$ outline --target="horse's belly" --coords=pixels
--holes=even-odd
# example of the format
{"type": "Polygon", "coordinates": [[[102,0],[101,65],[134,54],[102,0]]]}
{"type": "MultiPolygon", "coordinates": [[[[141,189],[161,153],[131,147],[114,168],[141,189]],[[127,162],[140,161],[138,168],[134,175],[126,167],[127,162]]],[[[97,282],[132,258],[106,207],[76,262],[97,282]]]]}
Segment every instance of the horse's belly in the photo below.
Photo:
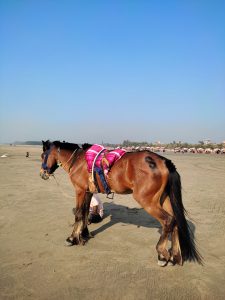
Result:
{"type": "Polygon", "coordinates": [[[119,175],[115,173],[111,173],[113,174],[110,174],[108,182],[110,188],[112,192],[114,192],[118,194],[131,194],[133,191],[131,186],[128,181],[127,183],[124,176],[117,176],[119,175]]]}
{"type": "Polygon", "coordinates": [[[117,194],[132,194],[133,192],[131,189],[127,188],[120,188],[116,187],[116,188],[111,187],[111,191],[117,194]]]}

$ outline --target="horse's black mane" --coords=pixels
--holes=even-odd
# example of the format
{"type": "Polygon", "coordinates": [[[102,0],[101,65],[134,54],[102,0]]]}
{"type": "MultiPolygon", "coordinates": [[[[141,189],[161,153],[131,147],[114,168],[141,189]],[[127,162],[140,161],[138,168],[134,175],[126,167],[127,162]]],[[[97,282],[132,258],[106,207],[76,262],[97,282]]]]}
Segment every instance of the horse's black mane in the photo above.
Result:
{"type": "Polygon", "coordinates": [[[78,144],[66,142],[64,140],[63,142],[57,141],[50,142],[48,139],[46,142],[43,142],[43,146],[44,144],[47,150],[48,149],[50,148],[52,144],[56,147],[61,149],[70,150],[74,151],[74,150],[82,148],[84,150],[85,150],[91,147],[92,145],[88,143],[85,143],[81,145],[81,148],[78,144]]]}
{"type": "Polygon", "coordinates": [[[92,145],[93,144],[85,143],[83,144],[82,145],[82,149],[85,150],[91,147],[92,145]]]}
{"type": "Polygon", "coordinates": [[[78,144],[71,143],[67,142],[66,142],[55,141],[51,143],[58,148],[68,150],[75,150],[80,148],[78,144]]]}
{"type": "Polygon", "coordinates": [[[85,143],[81,145],[81,147],[77,144],[66,142],[54,141],[53,144],[57,147],[61,148],[62,149],[71,150],[75,150],[81,148],[84,150],[85,150],[91,147],[92,145],[88,143],[85,143]]]}

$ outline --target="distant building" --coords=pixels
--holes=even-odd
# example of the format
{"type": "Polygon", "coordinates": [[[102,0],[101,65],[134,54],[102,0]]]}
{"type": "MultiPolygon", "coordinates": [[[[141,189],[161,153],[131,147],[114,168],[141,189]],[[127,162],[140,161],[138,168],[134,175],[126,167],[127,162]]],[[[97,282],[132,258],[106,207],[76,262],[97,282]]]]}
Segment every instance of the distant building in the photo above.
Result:
{"type": "Polygon", "coordinates": [[[211,144],[211,140],[209,139],[207,139],[203,141],[204,145],[206,145],[211,144]]]}

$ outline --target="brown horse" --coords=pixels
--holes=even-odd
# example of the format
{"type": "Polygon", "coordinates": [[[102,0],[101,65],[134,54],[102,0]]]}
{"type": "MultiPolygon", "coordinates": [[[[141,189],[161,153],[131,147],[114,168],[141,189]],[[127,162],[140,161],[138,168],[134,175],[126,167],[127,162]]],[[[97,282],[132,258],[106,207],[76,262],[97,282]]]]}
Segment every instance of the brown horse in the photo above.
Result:
{"type": "MultiPolygon", "coordinates": [[[[119,194],[128,194],[133,193],[134,198],[147,212],[161,223],[162,227],[162,233],[156,247],[158,254],[158,264],[163,267],[169,263],[182,265],[184,261],[193,261],[202,264],[202,258],[196,247],[194,236],[190,229],[185,216],[186,212],[182,202],[181,187],[180,177],[174,165],[170,160],[155,153],[143,150],[145,151],[126,152],[113,166],[108,174],[107,182],[112,192],[119,194]],[[167,247],[169,237],[171,237],[171,247],[169,250],[167,247]]],[[[87,150],[91,145],[85,144],[80,147],[76,144],[67,143],[43,141],[42,165],[40,174],[43,179],[48,179],[60,165],[68,173],[75,190],[76,198],[75,221],[73,231],[71,235],[66,241],[67,245],[83,244],[89,239],[88,222],[88,216],[90,203],[92,195],[89,189],[89,175],[85,158],[85,154],[87,150]]],[[[103,191],[102,185],[98,177],[97,180],[102,193],[103,191]]]]}

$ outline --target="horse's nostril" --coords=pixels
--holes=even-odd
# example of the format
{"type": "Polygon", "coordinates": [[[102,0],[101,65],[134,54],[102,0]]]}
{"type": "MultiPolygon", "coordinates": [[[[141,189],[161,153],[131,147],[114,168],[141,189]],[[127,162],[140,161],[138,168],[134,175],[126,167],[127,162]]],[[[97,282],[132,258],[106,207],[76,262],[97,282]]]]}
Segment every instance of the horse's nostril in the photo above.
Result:
{"type": "Polygon", "coordinates": [[[45,180],[49,179],[49,175],[44,171],[45,172],[41,171],[40,173],[40,177],[45,180]]]}

